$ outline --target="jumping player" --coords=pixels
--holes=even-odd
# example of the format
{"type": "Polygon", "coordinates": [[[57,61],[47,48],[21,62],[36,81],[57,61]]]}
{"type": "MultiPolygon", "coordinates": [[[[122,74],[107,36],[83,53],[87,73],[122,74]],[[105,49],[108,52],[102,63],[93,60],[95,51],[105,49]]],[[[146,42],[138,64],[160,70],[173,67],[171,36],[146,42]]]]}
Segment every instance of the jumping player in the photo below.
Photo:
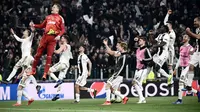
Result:
{"type": "Polygon", "coordinates": [[[70,66],[70,62],[69,64],[70,59],[72,59],[71,47],[68,43],[67,36],[62,36],[60,41],[59,44],[60,48],[54,51],[54,53],[59,54],[60,54],[60,57],[59,62],[54,65],[50,68],[48,73],[50,77],[51,77],[58,83],[55,86],[56,89],[58,86],[57,95],[51,100],[54,101],[56,100],[59,99],[59,93],[61,89],[61,85],[63,81],[62,80],[64,79],[67,72],[70,66]],[[58,79],[55,75],[54,72],[59,72],[59,74],[58,79]]]}
{"type": "Polygon", "coordinates": [[[36,73],[36,67],[38,63],[40,58],[42,55],[44,50],[46,49],[47,51],[46,63],[43,78],[43,80],[46,80],[46,77],[50,67],[51,63],[51,61],[55,46],[56,46],[56,40],[60,40],[60,37],[64,34],[65,30],[64,24],[64,20],[59,14],[60,9],[61,11],[61,6],[58,4],[54,4],[52,7],[51,15],[48,15],[42,24],[35,24],[32,22],[30,22],[30,26],[37,28],[45,28],[45,30],[42,39],[40,41],[37,51],[36,55],[35,55],[33,64],[32,68],[32,72],[29,73],[33,75],[36,73]]]}

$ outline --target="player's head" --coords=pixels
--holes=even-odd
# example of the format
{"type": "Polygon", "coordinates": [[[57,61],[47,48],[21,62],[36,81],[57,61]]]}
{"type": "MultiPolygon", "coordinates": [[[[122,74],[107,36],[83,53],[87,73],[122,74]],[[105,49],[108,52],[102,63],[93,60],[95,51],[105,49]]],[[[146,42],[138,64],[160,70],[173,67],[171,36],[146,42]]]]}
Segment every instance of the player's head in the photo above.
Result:
{"type": "Polygon", "coordinates": [[[120,41],[118,42],[117,43],[116,47],[120,52],[124,51],[127,51],[128,47],[126,42],[122,42],[120,41]]]}
{"type": "Polygon", "coordinates": [[[195,28],[199,28],[200,26],[200,17],[196,17],[194,20],[194,26],[195,28]]]}
{"type": "Polygon", "coordinates": [[[58,14],[61,9],[61,5],[60,5],[57,3],[56,3],[52,6],[51,11],[51,13],[56,14],[58,14]]]}
{"type": "Polygon", "coordinates": [[[25,38],[29,36],[30,34],[30,30],[29,29],[25,29],[23,32],[23,37],[25,38]]]}
{"type": "Polygon", "coordinates": [[[161,27],[158,32],[161,33],[159,34],[165,33],[169,31],[168,27],[165,25],[161,26],[161,27]]]}
{"type": "Polygon", "coordinates": [[[63,35],[60,40],[60,41],[64,43],[68,43],[68,36],[67,35],[63,35]]]}
{"type": "Polygon", "coordinates": [[[183,34],[183,38],[182,42],[184,43],[189,42],[190,38],[187,34],[183,34]]]}
{"type": "Polygon", "coordinates": [[[80,45],[79,48],[79,53],[84,53],[85,51],[85,46],[84,45],[80,45]]]}
{"type": "Polygon", "coordinates": [[[141,48],[142,47],[146,45],[146,41],[147,41],[145,37],[141,36],[140,36],[138,40],[138,44],[141,48]]]}

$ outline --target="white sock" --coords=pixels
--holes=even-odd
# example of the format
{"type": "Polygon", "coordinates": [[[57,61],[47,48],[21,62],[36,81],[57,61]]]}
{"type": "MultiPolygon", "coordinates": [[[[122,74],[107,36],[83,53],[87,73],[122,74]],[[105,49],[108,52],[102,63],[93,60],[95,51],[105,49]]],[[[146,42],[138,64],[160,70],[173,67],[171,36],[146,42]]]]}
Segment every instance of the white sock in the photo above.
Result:
{"type": "Polygon", "coordinates": [[[143,96],[141,88],[140,88],[136,83],[135,88],[139,96],[139,98],[140,100],[145,98],[143,97],[145,96],[143,96]]]}
{"type": "Polygon", "coordinates": [[[180,99],[182,100],[183,95],[182,97],[183,91],[182,90],[184,87],[183,83],[179,83],[178,95],[178,99],[180,99]]]}
{"type": "Polygon", "coordinates": [[[118,96],[122,99],[124,99],[125,96],[121,94],[121,92],[117,90],[113,92],[115,93],[114,94],[117,96],[118,96]]]}
{"type": "Polygon", "coordinates": [[[197,90],[196,90],[192,88],[191,92],[196,93],[197,93],[197,90]]]}
{"type": "Polygon", "coordinates": [[[18,90],[17,93],[17,103],[20,104],[21,104],[22,92],[22,90],[18,90]]]}
{"type": "Polygon", "coordinates": [[[94,89],[91,89],[89,88],[88,87],[87,92],[94,92],[94,89]]]}
{"type": "Polygon", "coordinates": [[[111,100],[115,100],[115,94],[111,93],[111,100]]]}
{"type": "Polygon", "coordinates": [[[80,94],[76,93],[75,95],[76,97],[76,101],[79,102],[80,102],[80,94]]]}
{"type": "Polygon", "coordinates": [[[23,96],[24,96],[29,100],[31,100],[31,98],[27,93],[26,91],[22,91],[23,96]]]}
{"type": "Polygon", "coordinates": [[[34,76],[32,75],[29,76],[29,77],[35,87],[37,86],[37,82],[34,76]]]}
{"type": "Polygon", "coordinates": [[[159,71],[161,74],[162,75],[166,77],[169,78],[170,75],[165,72],[161,67],[159,71]]]}
{"type": "Polygon", "coordinates": [[[14,77],[18,69],[17,69],[14,67],[8,78],[5,80],[9,81],[14,77]]]}
{"type": "Polygon", "coordinates": [[[52,78],[57,82],[59,79],[54,75],[56,74],[50,73],[50,77],[52,78]]]}
{"type": "Polygon", "coordinates": [[[106,101],[110,101],[111,90],[109,89],[107,89],[106,92],[106,101]]]}

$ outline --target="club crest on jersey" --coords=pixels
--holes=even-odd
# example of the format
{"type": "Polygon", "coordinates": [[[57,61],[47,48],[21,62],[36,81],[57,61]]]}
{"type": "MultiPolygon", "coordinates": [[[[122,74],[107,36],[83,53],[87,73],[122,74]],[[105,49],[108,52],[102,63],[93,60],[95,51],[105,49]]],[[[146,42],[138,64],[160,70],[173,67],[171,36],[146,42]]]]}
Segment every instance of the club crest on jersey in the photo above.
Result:
{"type": "Polygon", "coordinates": [[[55,32],[53,29],[52,29],[51,28],[47,34],[51,35],[56,33],[55,32]]]}

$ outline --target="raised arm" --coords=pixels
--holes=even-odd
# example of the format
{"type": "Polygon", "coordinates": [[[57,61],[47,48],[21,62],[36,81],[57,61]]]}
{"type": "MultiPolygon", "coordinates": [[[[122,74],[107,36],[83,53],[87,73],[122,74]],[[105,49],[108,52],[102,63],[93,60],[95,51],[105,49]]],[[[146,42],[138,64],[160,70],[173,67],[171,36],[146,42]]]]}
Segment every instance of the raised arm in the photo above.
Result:
{"type": "Polygon", "coordinates": [[[169,16],[172,12],[172,10],[168,10],[168,11],[164,19],[164,25],[167,25],[167,22],[169,18],[169,16]]]}
{"type": "Polygon", "coordinates": [[[24,39],[19,38],[14,32],[15,31],[11,28],[10,30],[12,34],[15,38],[17,41],[22,42],[23,42],[24,39]]]}
{"type": "Polygon", "coordinates": [[[122,54],[115,52],[117,51],[110,50],[112,49],[108,46],[107,42],[109,41],[105,39],[104,38],[103,42],[106,48],[106,53],[107,53],[116,57],[118,57],[122,54]]]}
{"type": "Polygon", "coordinates": [[[40,24],[34,24],[32,21],[28,24],[32,27],[39,28],[45,28],[46,26],[47,20],[46,19],[40,24]]]}

